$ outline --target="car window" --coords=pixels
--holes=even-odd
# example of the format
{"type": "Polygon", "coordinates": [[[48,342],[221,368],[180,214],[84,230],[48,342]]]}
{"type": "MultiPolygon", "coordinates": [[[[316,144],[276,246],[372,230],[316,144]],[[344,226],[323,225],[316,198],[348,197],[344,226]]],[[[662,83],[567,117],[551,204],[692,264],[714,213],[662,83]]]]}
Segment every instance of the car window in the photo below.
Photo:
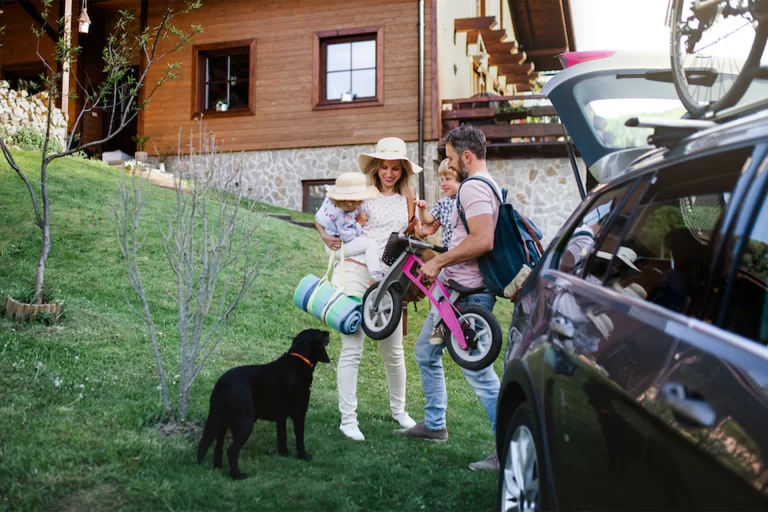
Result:
{"type": "Polygon", "coordinates": [[[616,218],[632,215],[623,226],[610,226],[609,233],[599,245],[587,264],[587,273],[601,277],[604,284],[630,297],[649,301],[676,312],[686,312],[697,292],[703,292],[713,257],[714,238],[726,211],[733,191],[749,157],[749,151],[736,151],[725,154],[704,157],[660,170],[644,195],[634,212],[624,212],[616,218]]]}
{"type": "Polygon", "coordinates": [[[761,208],[748,238],[745,242],[743,251],[737,271],[729,291],[722,327],[728,330],[764,344],[768,344],[768,203],[764,203],[761,208]]]}
{"type": "Polygon", "coordinates": [[[634,182],[632,182],[604,192],[597,197],[576,224],[574,229],[567,238],[567,242],[563,246],[558,268],[562,271],[580,275],[584,261],[593,249],[594,241],[598,239],[606,226],[611,213],[617,208],[634,182]]]}

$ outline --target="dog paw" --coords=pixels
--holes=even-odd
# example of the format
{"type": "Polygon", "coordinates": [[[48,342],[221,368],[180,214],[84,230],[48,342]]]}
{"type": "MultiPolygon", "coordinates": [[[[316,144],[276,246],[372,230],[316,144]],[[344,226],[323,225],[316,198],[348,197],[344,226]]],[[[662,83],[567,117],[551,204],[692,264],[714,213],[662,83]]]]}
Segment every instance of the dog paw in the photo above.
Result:
{"type": "Polygon", "coordinates": [[[278,450],[279,455],[284,456],[289,456],[290,454],[290,453],[287,449],[285,450],[278,450]]]}
{"type": "Polygon", "coordinates": [[[248,475],[244,473],[240,473],[236,475],[231,475],[234,480],[243,480],[248,478],[248,475]]]}
{"type": "Polygon", "coordinates": [[[305,453],[303,454],[297,455],[297,458],[301,460],[307,461],[311,461],[312,459],[311,455],[307,453],[305,453]]]}

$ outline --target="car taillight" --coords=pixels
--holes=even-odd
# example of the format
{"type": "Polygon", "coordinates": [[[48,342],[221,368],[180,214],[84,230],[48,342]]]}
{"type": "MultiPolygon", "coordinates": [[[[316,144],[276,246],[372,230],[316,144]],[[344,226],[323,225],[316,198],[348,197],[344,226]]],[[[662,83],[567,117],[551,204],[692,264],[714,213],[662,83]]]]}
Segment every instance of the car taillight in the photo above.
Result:
{"type": "Polygon", "coordinates": [[[583,62],[610,57],[616,53],[615,51],[584,51],[580,52],[568,52],[564,53],[559,56],[563,69],[570,67],[583,62]]]}

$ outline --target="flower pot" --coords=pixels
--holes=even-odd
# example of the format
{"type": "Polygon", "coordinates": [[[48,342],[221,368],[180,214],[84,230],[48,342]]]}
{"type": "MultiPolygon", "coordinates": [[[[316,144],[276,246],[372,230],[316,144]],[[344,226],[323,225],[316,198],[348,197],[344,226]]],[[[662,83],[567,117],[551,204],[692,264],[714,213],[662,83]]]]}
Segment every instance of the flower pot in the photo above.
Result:
{"type": "Polygon", "coordinates": [[[137,151],[135,154],[135,160],[136,160],[140,162],[147,162],[148,158],[148,153],[143,151],[137,151]]]}
{"type": "Polygon", "coordinates": [[[4,302],[5,304],[5,314],[7,318],[16,320],[18,322],[26,322],[31,320],[41,313],[48,313],[56,320],[60,319],[63,309],[63,302],[58,302],[46,304],[28,304],[19,302],[7,295],[4,302]]]}

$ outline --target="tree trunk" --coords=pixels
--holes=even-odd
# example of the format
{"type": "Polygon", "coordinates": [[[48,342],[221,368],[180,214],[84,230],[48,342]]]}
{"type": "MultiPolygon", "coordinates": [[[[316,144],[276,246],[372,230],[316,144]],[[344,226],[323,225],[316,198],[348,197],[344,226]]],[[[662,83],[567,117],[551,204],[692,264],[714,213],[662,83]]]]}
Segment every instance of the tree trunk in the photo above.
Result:
{"type": "Polygon", "coordinates": [[[50,252],[50,231],[49,200],[47,188],[47,162],[43,157],[41,168],[41,194],[43,206],[43,216],[41,252],[37,263],[34,302],[38,304],[43,304],[44,277],[46,261],[50,252]]]}

